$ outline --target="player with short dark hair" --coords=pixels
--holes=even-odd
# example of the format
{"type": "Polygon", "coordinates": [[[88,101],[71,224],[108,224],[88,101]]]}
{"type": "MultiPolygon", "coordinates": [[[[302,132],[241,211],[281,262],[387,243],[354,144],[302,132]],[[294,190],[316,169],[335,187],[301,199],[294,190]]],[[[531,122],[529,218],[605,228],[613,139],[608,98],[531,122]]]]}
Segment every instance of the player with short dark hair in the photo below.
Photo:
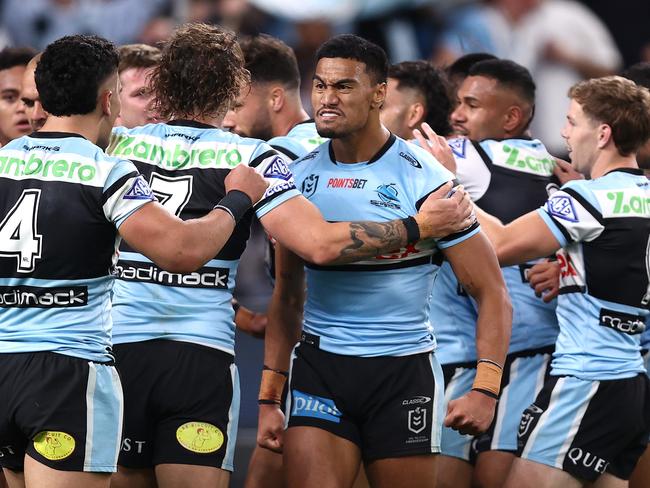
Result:
{"type": "MultiPolygon", "coordinates": [[[[114,486],[136,487],[155,480],[167,486],[185,486],[189,480],[197,486],[227,486],[232,469],[239,408],[238,372],[234,364],[234,327],[231,300],[238,263],[248,238],[253,212],[245,212],[227,245],[194,274],[165,274],[137,251],[137,247],[121,246],[113,298],[114,341],[126,398],[124,441],[114,486]]],[[[470,210],[464,207],[462,194],[453,201],[429,199],[417,215],[387,222],[326,222],[317,209],[298,194],[285,158],[263,141],[242,137],[220,129],[224,114],[250,81],[235,34],[216,25],[190,24],[179,27],[163,47],[161,58],[152,75],[157,111],[171,121],[131,129],[115,128],[109,153],[131,158],[169,211],[185,219],[214,207],[223,188],[224,177],[239,166],[251,166],[271,184],[253,210],[268,233],[313,263],[353,261],[405,245],[416,220],[423,236],[448,232],[462,225],[456,213],[468,221],[470,210]],[[452,214],[453,225],[441,225],[452,214]]]]}
{"type": "Polygon", "coordinates": [[[479,52],[480,53],[469,53],[459,57],[455,61],[445,68],[448,77],[452,84],[454,91],[455,91],[462,81],[469,75],[469,71],[473,65],[481,61],[497,59],[497,57],[491,54],[479,52]]]}
{"type": "MultiPolygon", "coordinates": [[[[484,60],[473,65],[458,90],[458,104],[450,117],[455,133],[465,136],[448,141],[453,151],[458,181],[466,187],[475,203],[507,223],[540,205],[548,198],[549,191],[557,188],[553,178],[554,159],[539,140],[530,139],[526,133],[533,114],[535,86],[527,70],[510,60],[484,60]]],[[[505,268],[503,272],[512,300],[514,313],[512,331],[503,377],[502,390],[494,421],[489,430],[475,440],[448,429],[443,429],[442,454],[439,487],[469,487],[473,474],[476,485],[483,487],[498,487],[502,485],[513,459],[517,446],[517,417],[533,400],[541,387],[541,380],[548,365],[557,333],[554,301],[548,304],[536,296],[527,279],[527,271],[534,263],[505,268]]],[[[431,312],[440,344],[440,359],[447,382],[446,398],[450,400],[468,391],[472,384],[476,359],[473,349],[476,314],[476,305],[459,284],[449,263],[444,263],[433,288],[431,312]]]]}
{"type": "MultiPolygon", "coordinates": [[[[443,376],[434,354],[435,341],[427,310],[431,286],[442,249],[464,283],[481,303],[477,345],[482,366],[474,390],[450,405],[445,422],[464,431],[478,433],[489,426],[500,381],[494,363],[503,363],[509,335],[510,309],[505,287],[488,243],[474,224],[462,231],[434,241],[415,243],[357,264],[325,266],[298,258],[282,246],[276,247],[276,282],[265,340],[265,365],[260,393],[260,416],[258,438],[267,449],[283,449],[288,487],[351,486],[363,461],[371,486],[402,486],[407,472],[409,486],[434,486],[443,415],[443,376]],[[286,373],[289,377],[286,411],[288,430],[283,434],[283,415],[278,405],[286,373]],[[301,322],[307,275],[307,288],[302,339],[290,355],[301,322]]],[[[387,66],[385,53],[377,46],[356,36],[344,35],[328,40],[317,52],[317,64],[312,84],[312,101],[318,133],[332,139],[291,165],[302,193],[319,207],[330,222],[370,216],[381,222],[410,211],[432,192],[445,191],[452,175],[420,148],[393,135],[380,124],[379,111],[385,99],[387,66]]]]}
{"type": "Polygon", "coordinates": [[[451,134],[451,127],[449,121],[452,105],[449,96],[449,88],[444,74],[427,61],[407,61],[390,66],[388,73],[387,93],[386,98],[381,114],[381,120],[385,127],[401,138],[408,140],[413,138],[413,129],[418,128],[425,121],[438,135],[447,136],[451,134]]]}
{"type": "Polygon", "coordinates": [[[0,463],[12,486],[46,486],[80,488],[109,487],[110,473],[115,471],[121,438],[123,401],[122,392],[112,353],[110,307],[116,249],[121,236],[167,271],[187,273],[201,266],[225,244],[236,225],[233,215],[243,201],[258,200],[266,189],[266,183],[252,170],[243,167],[225,181],[227,196],[205,217],[185,222],[169,214],[155,199],[148,185],[129,160],[107,156],[99,146],[108,141],[113,123],[120,109],[116,49],[109,41],[93,36],[67,36],[51,44],[44,51],[36,70],[36,82],[44,108],[51,114],[40,132],[14,140],[0,150],[0,297],[3,315],[0,324],[0,438],[2,449],[0,463]]]}
{"type": "Polygon", "coordinates": [[[155,122],[157,120],[151,105],[153,100],[153,93],[150,86],[150,77],[153,69],[160,60],[160,49],[144,44],[130,44],[119,47],[119,57],[118,70],[121,84],[120,97],[122,106],[120,115],[116,121],[116,125],[130,128],[155,122]]]}
{"type": "Polygon", "coordinates": [[[25,113],[25,108],[20,99],[21,84],[24,71],[31,58],[36,54],[35,50],[28,48],[5,48],[0,53],[0,146],[5,146],[9,141],[32,132],[25,113]]]}

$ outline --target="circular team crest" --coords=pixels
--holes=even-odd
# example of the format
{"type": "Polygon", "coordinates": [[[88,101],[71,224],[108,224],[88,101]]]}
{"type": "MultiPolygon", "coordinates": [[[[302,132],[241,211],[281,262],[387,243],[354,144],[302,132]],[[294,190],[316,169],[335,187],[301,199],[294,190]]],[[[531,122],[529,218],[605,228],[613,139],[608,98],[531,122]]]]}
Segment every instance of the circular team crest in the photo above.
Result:
{"type": "Polygon", "coordinates": [[[211,424],[203,422],[189,422],[180,426],[176,432],[176,437],[179,443],[186,449],[193,452],[204,454],[215,452],[223,445],[224,439],[224,435],[220,429],[211,424]]]}
{"type": "Polygon", "coordinates": [[[33,441],[35,450],[48,460],[56,461],[65,459],[71,455],[75,448],[75,441],[73,437],[67,433],[55,431],[42,431],[36,435],[33,441]]]}

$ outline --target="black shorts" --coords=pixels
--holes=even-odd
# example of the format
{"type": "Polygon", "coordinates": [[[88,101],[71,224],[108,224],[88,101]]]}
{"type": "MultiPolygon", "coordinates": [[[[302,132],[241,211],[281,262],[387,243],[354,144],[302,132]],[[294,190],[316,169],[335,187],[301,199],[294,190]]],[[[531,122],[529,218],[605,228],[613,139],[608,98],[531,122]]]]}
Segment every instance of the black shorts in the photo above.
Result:
{"type": "Polygon", "coordinates": [[[115,472],[122,427],[122,393],[117,370],[110,364],[101,364],[79,358],[48,352],[0,354],[0,466],[16,471],[23,471],[25,454],[51,468],[64,471],[115,472]]]}
{"type": "Polygon", "coordinates": [[[520,457],[561,469],[582,480],[593,481],[606,472],[622,479],[628,479],[638,460],[646,448],[650,427],[650,382],[647,375],[643,373],[631,378],[603,381],[582,380],[571,376],[550,376],[534,403],[527,408],[521,418],[519,429],[519,447],[517,452],[520,457]]]}
{"type": "Polygon", "coordinates": [[[517,449],[519,421],[523,412],[535,399],[542,389],[546,379],[550,373],[550,366],[554,346],[540,348],[513,353],[507,356],[504,367],[499,397],[496,407],[493,421],[486,432],[477,436],[473,444],[474,455],[476,456],[483,452],[494,450],[515,453],[517,449]]]}
{"type": "Polygon", "coordinates": [[[294,350],[290,375],[290,394],[287,403],[288,427],[305,426],[320,428],[359,445],[364,461],[387,458],[436,453],[440,452],[440,431],[443,418],[443,381],[442,372],[433,353],[426,353],[397,357],[359,357],[340,355],[324,351],[303,342],[294,350]]]}
{"type": "Polygon", "coordinates": [[[118,464],[127,468],[149,468],[159,464],[184,464],[208,466],[232,471],[239,411],[239,383],[237,370],[231,355],[216,349],[185,342],[166,340],[147,341],[114,345],[116,364],[122,379],[125,400],[124,421],[124,432],[118,464]]]}

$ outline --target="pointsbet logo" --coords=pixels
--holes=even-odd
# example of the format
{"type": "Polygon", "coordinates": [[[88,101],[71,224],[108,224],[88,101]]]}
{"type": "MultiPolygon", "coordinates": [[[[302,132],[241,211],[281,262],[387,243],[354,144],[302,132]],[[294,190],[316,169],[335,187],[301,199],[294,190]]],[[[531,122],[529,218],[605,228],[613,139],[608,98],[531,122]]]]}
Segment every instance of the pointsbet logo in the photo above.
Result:
{"type": "Polygon", "coordinates": [[[38,157],[37,154],[33,154],[26,160],[16,157],[4,156],[0,157],[0,175],[19,177],[39,177],[63,179],[74,181],[88,182],[93,180],[97,171],[94,165],[63,159],[56,159],[44,160],[38,157]]]}
{"type": "Polygon", "coordinates": [[[75,448],[75,439],[70,435],[64,432],[54,431],[42,431],[36,435],[33,441],[35,450],[44,457],[49,460],[54,461],[62,460],[70,456],[73,452],[75,448]]]}
{"type": "Polygon", "coordinates": [[[179,427],[176,432],[177,441],[187,450],[197,453],[205,454],[217,451],[224,444],[224,436],[221,430],[212,424],[204,422],[187,422],[179,427]]]}
{"type": "MultiPolygon", "coordinates": [[[[236,148],[229,146],[213,148],[204,148],[192,147],[186,144],[157,144],[152,141],[132,136],[116,136],[108,149],[109,154],[152,164],[162,167],[177,168],[197,167],[210,168],[232,168],[238,165],[243,159],[241,152],[236,148]]],[[[213,146],[219,146],[215,142],[213,146]]]]}

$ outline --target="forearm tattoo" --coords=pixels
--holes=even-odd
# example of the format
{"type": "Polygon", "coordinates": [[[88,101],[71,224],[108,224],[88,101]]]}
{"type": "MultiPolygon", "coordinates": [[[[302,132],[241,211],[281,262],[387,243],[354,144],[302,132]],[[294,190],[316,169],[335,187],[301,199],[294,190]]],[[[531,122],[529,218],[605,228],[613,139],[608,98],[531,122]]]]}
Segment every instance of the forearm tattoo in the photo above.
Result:
{"type": "Polygon", "coordinates": [[[354,222],[350,224],[350,236],[352,243],[342,249],[336,262],[348,262],[378,255],[392,251],[401,248],[407,244],[407,233],[405,225],[399,219],[386,222],[354,222]]]}

